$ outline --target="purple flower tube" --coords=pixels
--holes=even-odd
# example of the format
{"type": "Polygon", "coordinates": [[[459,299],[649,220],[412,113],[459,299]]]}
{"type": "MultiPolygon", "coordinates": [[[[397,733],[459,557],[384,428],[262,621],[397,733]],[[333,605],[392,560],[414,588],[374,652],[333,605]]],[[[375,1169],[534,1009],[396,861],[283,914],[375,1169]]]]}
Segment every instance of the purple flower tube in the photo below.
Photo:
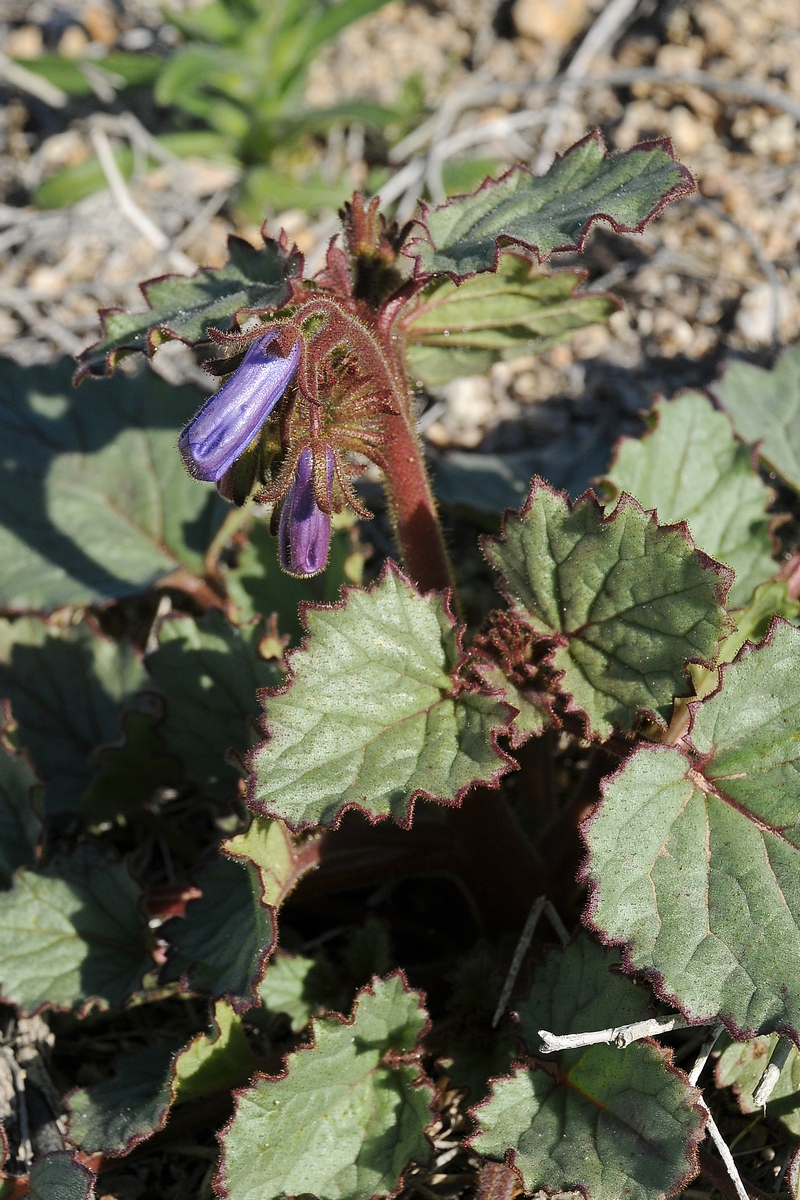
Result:
{"type": "Polygon", "coordinates": [[[299,340],[295,341],[288,355],[284,356],[266,350],[278,335],[277,329],[272,329],[251,343],[240,366],[218,391],[213,394],[186,426],[178,438],[178,447],[187,470],[196,479],[217,482],[247,448],[275,407],[295,374],[300,359],[301,347],[299,340]]]}
{"type": "MultiPolygon", "coordinates": [[[[285,498],[281,512],[278,537],[281,565],[288,572],[296,576],[312,576],[322,571],[327,564],[331,537],[331,517],[320,509],[316,501],[313,483],[313,457],[310,449],[304,449],[299,457],[296,471],[285,498]]],[[[332,452],[328,449],[326,453],[327,492],[329,501],[332,493],[334,461],[332,452]]]]}

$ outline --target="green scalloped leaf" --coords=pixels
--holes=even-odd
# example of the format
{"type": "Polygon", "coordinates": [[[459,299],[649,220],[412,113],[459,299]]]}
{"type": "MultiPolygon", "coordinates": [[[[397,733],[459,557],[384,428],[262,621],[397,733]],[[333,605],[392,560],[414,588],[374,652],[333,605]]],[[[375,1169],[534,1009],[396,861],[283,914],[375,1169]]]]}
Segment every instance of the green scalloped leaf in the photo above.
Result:
{"type": "Polygon", "coordinates": [[[161,1038],[156,1043],[119,1058],[113,1077],[91,1087],[74,1091],[65,1100],[69,1116],[67,1134],[70,1144],[87,1153],[101,1153],[107,1156],[122,1156],[163,1127],[167,1118],[172,1098],[171,1079],[172,1064],[183,1043],[181,1039],[161,1038]]]}
{"type": "Polygon", "coordinates": [[[378,980],[358,994],[350,1021],[332,1017],[312,1021],[314,1044],[288,1055],[283,1076],[258,1078],[251,1087],[237,1094],[235,1114],[221,1135],[223,1157],[215,1186],[227,1200],[278,1200],[310,1193],[322,1200],[366,1200],[396,1192],[411,1161],[427,1162],[431,1148],[424,1134],[432,1119],[430,1106],[435,1094],[418,1063],[418,1040],[428,1024],[419,993],[409,990],[400,973],[378,980]]]}
{"type": "Polygon", "coordinates": [[[517,165],[496,181],[489,178],[473,195],[453,198],[440,207],[425,212],[419,221],[424,233],[404,251],[416,259],[417,275],[448,275],[456,281],[477,272],[495,270],[500,247],[515,244],[534,252],[541,261],[557,250],[579,250],[591,225],[599,219],[610,223],[616,232],[639,232],[671,201],[694,190],[691,174],[674,159],[669,139],[638,145],[625,152],[608,155],[599,130],[595,130],[558,157],[544,176],[534,176],[528,169],[517,165]]]}
{"type": "Polygon", "coordinates": [[[612,297],[602,293],[574,294],[586,275],[579,272],[544,273],[529,258],[519,253],[507,252],[500,255],[496,273],[480,275],[457,284],[445,277],[435,280],[424,289],[403,322],[409,378],[435,390],[458,376],[484,373],[496,362],[541,352],[560,341],[566,340],[578,329],[607,320],[620,307],[612,297]]]}
{"type": "Polygon", "coordinates": [[[649,976],[658,992],[695,1020],[723,1020],[738,1038],[779,1030],[800,1035],[800,821],[798,817],[798,775],[800,771],[800,629],[777,621],[767,642],[759,647],[746,647],[736,661],[722,669],[722,688],[703,702],[691,705],[692,721],[685,747],[643,745],[603,784],[603,800],[584,830],[590,855],[583,871],[592,888],[588,917],[604,938],[625,946],[626,965],[649,976]]]}
{"type": "MultiPolygon", "coordinates": [[[[754,1105],[753,1095],[778,1041],[778,1035],[770,1035],[743,1042],[733,1042],[724,1049],[715,1067],[715,1081],[718,1087],[733,1087],[740,1108],[745,1114],[763,1113],[763,1107],[754,1105]]],[[[766,1112],[768,1119],[777,1119],[795,1136],[800,1135],[800,1055],[794,1045],[767,1103],[766,1112]]]]}
{"type": "Polygon", "coordinates": [[[256,695],[261,688],[278,683],[284,675],[277,663],[264,661],[259,654],[259,643],[267,630],[259,622],[237,628],[218,612],[210,612],[200,619],[180,614],[168,617],[159,625],[157,649],[147,657],[147,665],[166,703],[166,716],[159,730],[169,750],[183,762],[188,776],[209,794],[224,799],[234,795],[243,772],[225,758],[230,751],[241,760],[256,738],[256,720],[261,710],[256,695]]]}
{"type": "Polygon", "coordinates": [[[250,863],[256,871],[260,882],[262,903],[278,909],[304,874],[317,865],[317,839],[310,837],[304,839],[298,844],[282,822],[253,816],[246,830],[224,841],[221,848],[227,856],[250,863]]]}
{"type": "Polygon", "coordinates": [[[4,448],[0,468],[0,607],[12,611],[49,611],[65,605],[98,603],[142,592],[181,568],[201,575],[206,552],[229,508],[212,487],[200,485],[188,476],[176,451],[177,435],[199,406],[201,396],[194,387],[173,388],[151,370],[98,383],[76,393],[70,383],[74,363],[64,361],[52,366],[24,367],[0,361],[0,439],[4,448]]]}
{"type": "Polygon", "coordinates": [[[263,977],[266,961],[276,942],[276,910],[263,902],[260,873],[248,862],[242,864],[221,856],[199,871],[195,881],[202,894],[187,904],[185,915],[171,919],[160,930],[169,944],[167,964],[161,973],[165,981],[180,980],[184,990],[195,990],[216,998],[227,998],[237,1012],[244,1011],[258,1000],[257,989],[263,977]]]}
{"type": "MultiPolygon", "coordinates": [[[[594,1045],[545,1057],[530,1066],[518,1066],[509,1077],[494,1081],[490,1098],[474,1111],[479,1131],[469,1141],[479,1153],[508,1160],[521,1177],[526,1192],[581,1192],[589,1200],[659,1200],[678,1191],[697,1172],[696,1147],[706,1120],[696,1103],[699,1093],[671,1063],[671,1054],[650,1042],[639,1042],[622,1049],[609,1045],[594,1045]]],[[[641,1019],[649,1001],[646,993],[610,969],[620,958],[582,935],[564,951],[555,952],[537,972],[531,997],[519,1006],[520,1025],[528,1047],[538,1048],[540,1028],[563,1034],[606,1028],[641,1019]]]]}
{"type": "Polygon", "coordinates": [[[123,1156],[164,1127],[172,1106],[245,1083],[255,1066],[241,1021],[229,1005],[220,1000],[215,1006],[211,1034],[198,1034],[186,1045],[182,1039],[162,1038],[152,1045],[120,1058],[113,1076],[99,1084],[72,1092],[65,1101],[69,1116],[67,1136],[72,1145],[88,1153],[101,1153],[107,1156],[123,1156]]]}
{"type": "Polygon", "coordinates": [[[645,510],[656,509],[659,520],[667,524],[686,520],[697,548],[731,568],[736,574],[727,602],[734,607],[748,603],[756,586],[777,573],[767,511],[773,495],[754,469],[752,452],[735,439],[729,419],[716,411],[704,394],[693,392],[669,401],[657,401],[650,419],[652,430],[641,439],[623,438],[608,477],[616,501],[623,491],[635,497],[645,510]]]}
{"type": "Polygon", "coordinates": [[[335,824],[346,808],[359,808],[371,819],[392,816],[400,824],[410,823],[414,798],[421,795],[455,805],[472,784],[496,780],[508,762],[496,745],[496,736],[508,726],[509,710],[499,701],[466,688],[457,691],[454,676],[460,661],[459,630],[440,595],[420,595],[392,563],[369,590],[349,589],[341,606],[309,608],[304,615],[310,638],[290,656],[290,678],[284,689],[265,698],[267,741],[254,750],[249,759],[252,771],[248,803],[256,811],[283,819],[292,829],[335,824]]]}
{"type": "MultiPolygon", "coordinates": [[[[735,627],[722,644],[716,666],[732,662],[746,642],[758,643],[765,637],[775,615],[795,623],[800,615],[800,603],[789,596],[787,583],[783,580],[774,580],[757,586],[750,602],[746,607],[731,611],[729,615],[735,627]]],[[[693,680],[697,698],[703,699],[717,688],[719,680],[717,667],[710,669],[691,664],[689,669],[693,680]]]]}
{"type": "Polygon", "coordinates": [[[95,1177],[90,1169],[77,1161],[69,1151],[57,1151],[45,1155],[34,1163],[31,1169],[28,1184],[29,1191],[24,1194],[32,1200],[93,1200],[95,1193],[94,1185],[95,1177]]]}
{"type": "Polygon", "coordinates": [[[722,380],[713,387],[714,394],[731,419],[736,432],[748,445],[758,444],[758,452],[763,462],[796,490],[800,492],[800,346],[795,346],[783,353],[772,370],[766,370],[749,363],[734,361],[728,363],[722,380]]]}
{"type": "Polygon", "coordinates": [[[0,894],[0,927],[4,932],[0,948],[0,990],[4,999],[29,1014],[45,1008],[85,1009],[93,1004],[105,1008],[120,1005],[141,986],[143,975],[153,967],[149,930],[140,906],[140,892],[123,865],[108,865],[83,847],[68,858],[57,859],[42,873],[23,870],[16,875],[12,890],[0,894]]]}
{"type": "Polygon", "coordinates": [[[172,1082],[176,1104],[184,1103],[208,1094],[227,1090],[246,1081],[256,1067],[241,1019],[227,1002],[220,1000],[215,1003],[211,1032],[197,1035],[178,1055],[173,1065],[172,1082]]]}
{"type": "Polygon", "coordinates": [[[259,996],[268,1013],[285,1013],[289,1018],[291,1030],[296,1033],[305,1028],[313,1016],[317,1015],[325,1008],[339,1007],[333,1001],[338,990],[330,967],[319,959],[279,952],[269,964],[259,989],[259,996]]]}
{"type": "Polygon", "coordinates": [[[665,527],[626,496],[607,517],[591,492],[571,506],[566,497],[536,478],[524,509],[505,518],[503,539],[485,541],[484,548],[491,563],[503,574],[503,587],[515,612],[542,637],[553,639],[552,665],[561,673],[559,688],[570,700],[572,710],[583,714],[591,736],[607,738],[615,726],[631,730],[642,712],[663,723],[668,719],[674,698],[689,694],[685,668],[690,660],[712,665],[729,624],[722,604],[728,572],[697,551],[681,528],[665,527]]]}
{"type": "Polygon", "coordinates": [[[115,643],[100,635],[89,622],[63,627],[51,626],[37,617],[23,617],[12,621],[0,618],[0,696],[10,700],[14,720],[18,725],[13,732],[14,741],[28,751],[45,787],[45,812],[50,813],[77,811],[82,795],[98,771],[91,754],[100,745],[118,743],[120,734],[119,720],[123,705],[146,683],[145,671],[134,647],[127,643],[115,643]]]}
{"type": "Polygon", "coordinates": [[[36,862],[36,850],[41,832],[41,821],[33,804],[42,788],[24,754],[12,753],[0,742],[0,888],[10,888],[15,871],[21,867],[33,867],[36,862]]]}
{"type": "Polygon", "coordinates": [[[546,704],[538,703],[511,680],[500,665],[496,663],[481,663],[479,669],[482,682],[486,688],[499,694],[504,701],[516,709],[516,714],[509,728],[509,734],[512,746],[516,749],[532,737],[540,735],[550,723],[552,715],[546,704]]]}
{"type": "Polygon", "coordinates": [[[289,252],[275,240],[266,238],[264,248],[257,249],[244,239],[231,235],[228,239],[229,260],[220,268],[202,268],[192,277],[169,275],[142,283],[141,289],[149,307],[145,312],[125,313],[118,310],[102,311],[103,338],[80,353],[78,379],[87,374],[108,375],[124,354],[139,350],[151,356],[162,341],[174,339],[193,345],[208,341],[209,328],[226,330],[235,325],[241,316],[271,312],[282,307],[291,295],[290,281],[302,270],[302,257],[294,250],[289,252]]]}

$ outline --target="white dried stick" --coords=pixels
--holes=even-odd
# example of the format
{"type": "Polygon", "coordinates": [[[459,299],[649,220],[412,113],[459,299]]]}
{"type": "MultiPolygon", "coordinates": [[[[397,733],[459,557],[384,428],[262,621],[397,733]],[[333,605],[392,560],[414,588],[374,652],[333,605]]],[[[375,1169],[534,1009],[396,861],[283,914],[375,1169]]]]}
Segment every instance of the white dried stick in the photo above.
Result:
{"type": "Polygon", "coordinates": [[[681,1014],[676,1014],[639,1021],[618,1027],[575,1034],[556,1035],[546,1030],[538,1030],[541,1039],[540,1052],[546,1054],[598,1044],[613,1044],[620,1048],[624,1048],[633,1042],[645,1038],[689,1027],[689,1023],[681,1014]]]}
{"type": "Polygon", "coordinates": [[[775,1087],[782,1071],[788,1060],[794,1045],[790,1038],[780,1037],[773,1050],[769,1061],[753,1094],[753,1102],[758,1107],[765,1106],[775,1087]]]}
{"type": "Polygon", "coordinates": [[[512,960],[492,1021],[492,1028],[496,1027],[502,1017],[525,955],[529,947],[539,920],[545,907],[546,897],[541,895],[534,901],[516,947],[512,960]]]}
{"type": "Polygon", "coordinates": [[[93,127],[90,136],[99,162],[113,199],[122,213],[151,243],[156,249],[162,252],[169,251],[170,264],[177,269],[194,273],[197,269],[195,263],[180,251],[170,250],[170,239],[137,205],[131,195],[114,157],[110,142],[104,130],[93,127]]]}

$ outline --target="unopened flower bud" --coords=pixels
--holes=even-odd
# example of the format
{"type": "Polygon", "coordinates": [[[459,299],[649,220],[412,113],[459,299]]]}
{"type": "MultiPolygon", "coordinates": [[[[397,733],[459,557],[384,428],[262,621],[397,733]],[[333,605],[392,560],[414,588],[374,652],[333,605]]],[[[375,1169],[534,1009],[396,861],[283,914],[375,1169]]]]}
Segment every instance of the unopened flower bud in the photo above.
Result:
{"type": "MultiPolygon", "coordinates": [[[[331,537],[331,516],[318,506],[314,488],[314,467],[312,451],[304,448],[299,457],[296,471],[283,503],[279,527],[279,545],[281,564],[286,571],[296,576],[312,576],[324,570],[328,559],[331,537]]],[[[325,452],[325,465],[327,494],[330,503],[334,471],[334,457],[328,448],[325,452]]]]}

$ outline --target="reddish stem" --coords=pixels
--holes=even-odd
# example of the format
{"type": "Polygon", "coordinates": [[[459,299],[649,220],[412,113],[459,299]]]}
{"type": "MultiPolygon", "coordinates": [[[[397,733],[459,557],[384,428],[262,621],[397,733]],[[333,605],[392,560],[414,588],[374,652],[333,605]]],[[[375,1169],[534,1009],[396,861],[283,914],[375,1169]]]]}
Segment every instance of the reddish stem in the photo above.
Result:
{"type": "Polygon", "coordinates": [[[387,461],[386,485],[397,536],[407,572],[423,591],[443,590],[452,586],[450,566],[420,443],[410,413],[406,412],[387,415],[385,419],[387,438],[384,454],[387,461]]]}
{"type": "Polygon", "coordinates": [[[477,1200],[510,1200],[522,1190],[519,1178],[513,1170],[504,1163],[488,1160],[483,1165],[478,1173],[477,1200]]]}

